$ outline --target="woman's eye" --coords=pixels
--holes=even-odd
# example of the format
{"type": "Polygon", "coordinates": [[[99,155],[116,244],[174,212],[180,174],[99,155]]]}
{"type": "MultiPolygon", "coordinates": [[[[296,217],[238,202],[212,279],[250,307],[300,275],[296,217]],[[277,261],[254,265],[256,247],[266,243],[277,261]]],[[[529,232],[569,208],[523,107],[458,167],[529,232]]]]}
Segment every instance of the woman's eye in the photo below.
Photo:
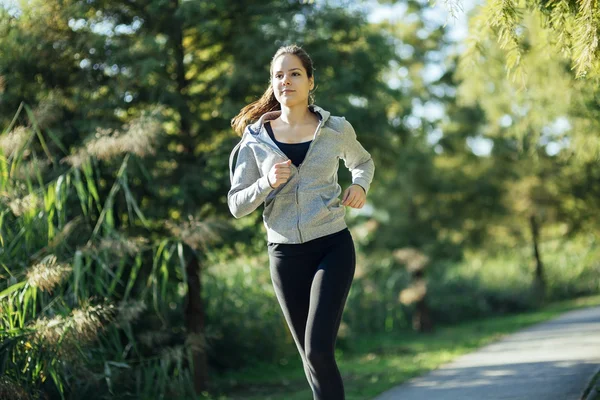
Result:
{"type": "MultiPolygon", "coordinates": [[[[296,72],[292,74],[295,76],[300,76],[300,73],[296,72]]],[[[275,78],[280,79],[282,78],[282,75],[276,75],[275,78]]]]}

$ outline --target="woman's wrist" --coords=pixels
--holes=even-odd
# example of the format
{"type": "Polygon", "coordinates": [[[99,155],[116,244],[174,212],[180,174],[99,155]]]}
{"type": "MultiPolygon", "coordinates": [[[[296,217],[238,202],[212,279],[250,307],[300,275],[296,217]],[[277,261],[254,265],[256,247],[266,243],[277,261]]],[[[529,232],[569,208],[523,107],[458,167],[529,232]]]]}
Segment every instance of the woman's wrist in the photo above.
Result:
{"type": "Polygon", "coordinates": [[[366,195],[366,191],[364,187],[359,184],[351,184],[354,185],[359,186],[365,193],[366,195]]]}

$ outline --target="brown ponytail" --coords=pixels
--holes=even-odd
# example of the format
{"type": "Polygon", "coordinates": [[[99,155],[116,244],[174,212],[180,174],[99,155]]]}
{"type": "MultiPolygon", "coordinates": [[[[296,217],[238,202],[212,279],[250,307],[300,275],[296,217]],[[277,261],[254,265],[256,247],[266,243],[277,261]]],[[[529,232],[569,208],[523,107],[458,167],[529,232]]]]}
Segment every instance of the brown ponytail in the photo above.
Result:
{"type": "MultiPolygon", "coordinates": [[[[264,113],[272,111],[280,110],[281,106],[275,97],[271,83],[273,64],[278,57],[285,54],[292,54],[298,57],[306,70],[308,79],[312,77],[314,73],[314,69],[312,60],[305,50],[297,45],[281,46],[272,58],[270,66],[270,71],[269,84],[266,90],[263,94],[260,99],[244,107],[231,121],[231,125],[237,134],[242,135],[246,126],[251,123],[259,119],[264,113]]],[[[314,95],[312,92],[309,97],[310,104],[314,103],[314,95]]]]}

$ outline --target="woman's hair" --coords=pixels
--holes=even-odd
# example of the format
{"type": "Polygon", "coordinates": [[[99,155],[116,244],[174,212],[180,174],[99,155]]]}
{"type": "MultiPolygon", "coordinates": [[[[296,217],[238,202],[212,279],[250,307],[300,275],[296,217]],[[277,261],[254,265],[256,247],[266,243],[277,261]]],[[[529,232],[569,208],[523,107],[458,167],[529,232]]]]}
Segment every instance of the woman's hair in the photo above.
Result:
{"type": "MultiPolygon", "coordinates": [[[[291,54],[297,56],[300,60],[307,73],[308,78],[313,77],[314,69],[312,60],[305,50],[296,44],[280,47],[272,58],[270,66],[270,71],[269,86],[263,94],[260,99],[248,105],[241,109],[240,113],[231,120],[231,125],[236,133],[242,135],[244,130],[247,125],[259,119],[264,113],[281,109],[281,105],[277,100],[274,94],[271,83],[273,66],[274,61],[280,56],[287,54],[291,54]]],[[[312,105],[314,101],[313,95],[309,94],[309,101],[312,105]]]]}

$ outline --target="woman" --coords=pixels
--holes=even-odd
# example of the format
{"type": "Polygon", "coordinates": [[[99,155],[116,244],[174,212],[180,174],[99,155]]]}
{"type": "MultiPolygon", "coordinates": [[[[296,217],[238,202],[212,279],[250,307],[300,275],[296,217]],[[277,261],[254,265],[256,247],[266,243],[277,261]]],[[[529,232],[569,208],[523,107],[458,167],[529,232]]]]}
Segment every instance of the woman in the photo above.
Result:
{"type": "Polygon", "coordinates": [[[353,127],[344,117],[332,116],[328,111],[308,102],[314,86],[313,64],[306,52],[297,45],[280,47],[271,61],[270,86],[259,100],[245,107],[232,121],[232,126],[243,137],[230,155],[231,188],[228,194],[228,206],[236,219],[247,215],[264,203],[263,220],[266,229],[271,278],[277,298],[300,354],[307,379],[316,400],[344,400],[343,383],[334,356],[334,348],[343,310],[355,271],[355,250],[352,237],[345,222],[345,206],[362,209],[374,174],[374,164],[370,155],[357,140],[353,127]],[[340,201],[341,189],[336,180],[340,157],[351,172],[353,183],[344,192],[340,201]],[[238,148],[239,153],[233,172],[232,161],[238,148]]]}

